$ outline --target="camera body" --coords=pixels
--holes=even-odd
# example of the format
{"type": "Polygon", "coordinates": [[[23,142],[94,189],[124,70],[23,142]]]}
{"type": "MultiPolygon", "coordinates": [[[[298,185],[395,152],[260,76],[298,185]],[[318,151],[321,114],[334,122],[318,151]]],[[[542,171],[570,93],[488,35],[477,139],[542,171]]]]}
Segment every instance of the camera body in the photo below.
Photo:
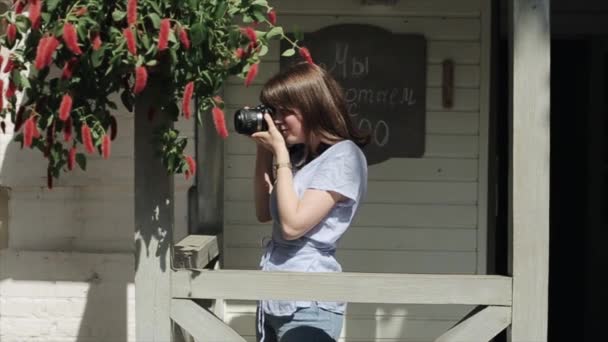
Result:
{"type": "Polygon", "coordinates": [[[264,118],[264,113],[269,113],[272,117],[274,114],[273,108],[261,104],[252,108],[242,108],[236,111],[234,115],[234,125],[236,132],[240,134],[251,135],[254,133],[268,130],[268,125],[264,118]]]}

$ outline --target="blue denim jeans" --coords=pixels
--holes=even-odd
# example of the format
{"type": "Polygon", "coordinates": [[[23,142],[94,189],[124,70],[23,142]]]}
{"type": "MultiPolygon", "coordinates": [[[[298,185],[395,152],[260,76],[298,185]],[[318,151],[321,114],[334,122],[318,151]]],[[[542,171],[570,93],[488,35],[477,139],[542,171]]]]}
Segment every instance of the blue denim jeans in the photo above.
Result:
{"type": "Polygon", "coordinates": [[[312,306],[307,308],[298,308],[296,312],[289,316],[277,316],[266,314],[260,315],[259,307],[258,305],[256,334],[258,342],[332,342],[337,341],[340,335],[345,315],[321,309],[313,303],[312,306]]]}

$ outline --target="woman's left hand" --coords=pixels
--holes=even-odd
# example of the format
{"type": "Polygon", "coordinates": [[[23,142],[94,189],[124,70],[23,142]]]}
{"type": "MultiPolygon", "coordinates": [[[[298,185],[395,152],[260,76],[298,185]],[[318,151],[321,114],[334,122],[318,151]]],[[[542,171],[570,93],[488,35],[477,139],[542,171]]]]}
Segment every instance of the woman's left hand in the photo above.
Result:
{"type": "Polygon", "coordinates": [[[257,132],[251,135],[251,138],[259,145],[264,147],[270,151],[276,156],[282,152],[287,151],[285,140],[283,136],[277,128],[271,116],[268,113],[264,114],[264,118],[268,125],[268,131],[257,132]]]}

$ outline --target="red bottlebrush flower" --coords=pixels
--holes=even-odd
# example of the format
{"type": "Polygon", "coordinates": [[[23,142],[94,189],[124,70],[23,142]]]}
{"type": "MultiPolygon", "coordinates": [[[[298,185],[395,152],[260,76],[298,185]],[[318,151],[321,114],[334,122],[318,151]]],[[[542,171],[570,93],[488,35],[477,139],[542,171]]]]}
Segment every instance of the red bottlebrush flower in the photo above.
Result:
{"type": "Polygon", "coordinates": [[[257,41],[257,35],[255,31],[252,27],[247,27],[245,28],[241,28],[241,33],[247,36],[250,41],[254,43],[258,42],[257,41]]]}
{"type": "Polygon", "coordinates": [[[136,43],[135,36],[133,32],[130,28],[126,28],[123,30],[123,34],[127,44],[127,47],[129,51],[132,55],[137,55],[137,48],[136,43]]]}
{"type": "Polygon", "coordinates": [[[178,29],[178,35],[183,47],[187,50],[190,49],[191,43],[189,39],[188,33],[186,29],[184,27],[180,26],[178,29]]]}
{"type": "Polygon", "coordinates": [[[136,23],[137,19],[137,0],[128,0],[127,5],[127,22],[129,26],[130,26],[136,23]]]}
{"type": "Polygon", "coordinates": [[[95,148],[92,140],[91,131],[87,124],[83,122],[81,129],[81,131],[82,141],[84,145],[87,152],[87,153],[91,154],[95,152],[95,148]]]}
{"type": "Polygon", "coordinates": [[[228,131],[226,127],[225,118],[224,112],[218,107],[214,107],[212,110],[214,124],[217,132],[220,137],[224,139],[228,137],[228,131]]]}
{"type": "Polygon", "coordinates": [[[274,9],[268,12],[268,18],[269,22],[273,25],[276,25],[276,19],[277,21],[276,12],[274,9]]]}
{"type": "Polygon", "coordinates": [[[68,160],[67,162],[68,170],[71,170],[70,171],[74,169],[76,158],[76,153],[77,151],[75,147],[72,147],[68,153],[68,160]]]}
{"type": "Polygon", "coordinates": [[[245,82],[245,86],[248,87],[253,81],[257,75],[258,71],[258,68],[259,64],[257,63],[251,66],[246,77],[245,82]]]}
{"type": "Polygon", "coordinates": [[[6,94],[6,98],[8,99],[14,96],[16,92],[17,91],[16,86],[12,79],[9,79],[8,87],[5,96],[6,94]]]}
{"type": "Polygon", "coordinates": [[[68,94],[64,94],[66,95],[63,95],[59,110],[59,116],[60,120],[65,121],[70,117],[73,101],[71,96],[68,94]]]}
{"type": "Polygon", "coordinates": [[[111,145],[110,138],[107,134],[103,137],[101,149],[102,149],[102,155],[104,159],[108,159],[110,157],[111,149],[111,145]]]}
{"type": "Polygon", "coordinates": [[[92,47],[94,51],[98,50],[102,45],[102,41],[100,37],[100,35],[98,32],[94,34],[92,41],[92,47]]]}
{"type": "Polygon", "coordinates": [[[50,191],[53,187],[53,181],[52,172],[50,167],[48,167],[47,170],[47,186],[50,191]]]}
{"type": "Polygon", "coordinates": [[[87,7],[81,6],[82,7],[78,7],[75,11],[74,14],[79,17],[84,15],[88,12],[87,7]]]}
{"type": "Polygon", "coordinates": [[[8,43],[11,45],[15,42],[16,38],[17,30],[16,25],[11,23],[11,24],[8,25],[6,33],[8,43]]]}
{"type": "Polygon", "coordinates": [[[168,45],[168,40],[170,31],[170,27],[171,25],[170,20],[165,18],[166,19],[162,19],[160,25],[160,29],[158,41],[158,50],[161,51],[167,49],[168,45]]]}
{"type": "Polygon", "coordinates": [[[41,22],[41,20],[42,0],[29,0],[30,4],[29,9],[29,18],[33,29],[37,29],[40,28],[41,22]]]}
{"type": "Polygon", "coordinates": [[[35,138],[39,138],[41,135],[38,129],[37,122],[38,118],[36,115],[33,119],[33,137],[35,138]]]}
{"type": "Polygon", "coordinates": [[[299,48],[299,52],[300,56],[306,60],[309,64],[313,65],[315,64],[308,49],[304,47],[299,48]]]}
{"type": "Polygon", "coordinates": [[[24,146],[29,148],[32,144],[33,138],[40,133],[37,132],[37,130],[36,123],[34,119],[34,116],[30,116],[25,122],[24,127],[24,146]]]}
{"type": "Polygon", "coordinates": [[[74,57],[67,61],[62,69],[62,73],[61,78],[64,79],[70,79],[77,64],[78,60],[78,59],[74,57]]]}
{"type": "Polygon", "coordinates": [[[190,106],[193,93],[194,89],[194,82],[190,81],[185,87],[182,105],[182,111],[186,119],[189,119],[191,116],[191,110],[190,106]]]}
{"type": "Polygon", "coordinates": [[[52,60],[52,55],[55,50],[59,44],[59,41],[55,37],[52,36],[41,38],[38,44],[37,48],[37,52],[35,60],[35,65],[36,69],[41,70],[51,64],[52,60]]]}
{"type": "Polygon", "coordinates": [[[2,132],[2,133],[6,133],[6,124],[3,120],[1,123],[0,121],[0,128],[2,132]]]}
{"type": "Polygon", "coordinates": [[[147,69],[143,66],[138,66],[140,67],[136,67],[135,74],[135,81],[134,90],[133,90],[135,94],[139,94],[145,88],[147,81],[148,76],[147,71],[147,69]]]}
{"type": "Polygon", "coordinates": [[[15,10],[16,14],[21,14],[23,11],[25,7],[25,2],[18,0],[16,3],[15,10]]]}
{"type": "Polygon", "coordinates": [[[64,124],[63,135],[64,133],[64,140],[65,142],[69,142],[71,139],[72,137],[73,125],[72,121],[73,122],[71,117],[68,117],[64,124]]]}
{"type": "Polygon", "coordinates": [[[66,45],[70,51],[76,55],[82,54],[82,51],[78,45],[77,34],[75,27],[71,23],[65,22],[63,29],[63,39],[66,45]]]}
{"type": "Polygon", "coordinates": [[[60,44],[59,40],[54,37],[55,36],[50,36],[48,41],[48,45],[46,45],[46,49],[45,54],[46,59],[45,62],[47,66],[51,64],[52,62],[52,56],[55,51],[59,45],[60,44]]]}
{"type": "Polygon", "coordinates": [[[188,156],[185,157],[185,160],[188,165],[188,170],[190,174],[190,175],[194,175],[196,171],[196,162],[193,157],[188,155],[188,156]]]}
{"type": "Polygon", "coordinates": [[[14,132],[18,132],[20,129],[23,123],[23,115],[25,108],[26,107],[20,107],[17,112],[15,116],[14,127],[14,132]]]}
{"type": "Polygon", "coordinates": [[[14,61],[13,59],[9,57],[7,60],[7,63],[4,69],[3,70],[4,73],[9,73],[13,70],[14,66],[14,61]]]}
{"type": "Polygon", "coordinates": [[[110,137],[112,141],[115,140],[115,139],[117,135],[117,121],[115,117],[111,115],[110,118],[110,137]]]}
{"type": "Polygon", "coordinates": [[[238,59],[243,59],[245,56],[246,55],[244,50],[240,47],[235,50],[235,57],[238,59]]]}

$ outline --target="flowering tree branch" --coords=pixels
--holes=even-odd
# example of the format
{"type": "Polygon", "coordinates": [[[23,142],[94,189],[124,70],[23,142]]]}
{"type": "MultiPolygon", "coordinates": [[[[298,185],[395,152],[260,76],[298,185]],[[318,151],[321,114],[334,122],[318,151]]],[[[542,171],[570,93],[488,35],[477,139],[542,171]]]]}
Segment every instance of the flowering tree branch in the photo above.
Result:
{"type": "MultiPolygon", "coordinates": [[[[15,124],[14,140],[21,143],[22,147],[39,149],[48,160],[48,186],[62,171],[68,172],[78,165],[85,170],[87,155],[100,154],[105,158],[111,157],[111,141],[117,136],[118,128],[113,112],[118,108],[110,96],[119,92],[122,104],[132,112],[135,98],[143,93],[152,74],[163,80],[164,96],[147,116],[152,121],[157,111],[165,113],[174,121],[192,119],[193,96],[197,99],[197,121],[201,122],[201,115],[210,111],[219,136],[224,139],[228,136],[223,111],[223,100],[216,95],[228,77],[234,75],[242,77],[246,86],[250,85],[258,73],[260,58],[267,54],[270,39],[287,39],[293,47],[283,52],[283,56],[293,55],[297,49],[302,57],[313,63],[309,51],[298,45],[298,40],[290,40],[277,23],[276,11],[263,0],[13,0],[12,9],[0,16],[3,33],[0,37],[0,46],[11,50],[6,61],[0,59],[0,72],[8,75],[7,82],[0,81],[0,116],[4,130],[6,117],[15,124]],[[59,68],[62,72],[57,77],[50,73],[50,68],[59,68]]],[[[163,127],[156,136],[158,150],[168,173],[184,173],[188,178],[196,172],[195,159],[183,153],[188,141],[175,128],[163,127]]]]}

